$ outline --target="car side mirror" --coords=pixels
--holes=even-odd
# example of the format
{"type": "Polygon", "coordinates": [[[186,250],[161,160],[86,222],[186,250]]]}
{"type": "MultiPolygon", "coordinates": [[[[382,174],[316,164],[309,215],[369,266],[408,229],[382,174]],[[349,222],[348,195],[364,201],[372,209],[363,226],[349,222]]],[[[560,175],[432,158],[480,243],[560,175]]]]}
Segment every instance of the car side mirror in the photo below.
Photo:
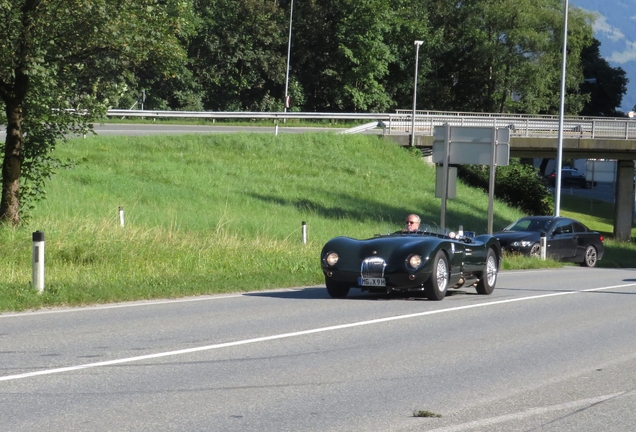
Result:
{"type": "Polygon", "coordinates": [[[555,228],[554,232],[553,230],[553,235],[563,234],[562,233],[562,228],[555,228]]]}

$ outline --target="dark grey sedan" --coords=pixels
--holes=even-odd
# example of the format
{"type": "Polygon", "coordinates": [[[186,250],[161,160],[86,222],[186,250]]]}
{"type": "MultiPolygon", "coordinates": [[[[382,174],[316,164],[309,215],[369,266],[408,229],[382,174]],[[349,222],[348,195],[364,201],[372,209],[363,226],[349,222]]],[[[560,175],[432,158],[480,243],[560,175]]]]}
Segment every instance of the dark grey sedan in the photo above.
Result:
{"type": "MultiPolygon", "coordinates": [[[[574,169],[565,168],[561,170],[561,187],[572,187],[574,186],[582,188],[588,189],[592,188],[592,181],[588,181],[585,175],[574,169]]],[[[555,187],[556,181],[556,173],[553,171],[547,178],[548,184],[553,187],[555,187]]],[[[596,186],[596,182],[594,182],[594,186],[596,186]]]]}
{"type": "Polygon", "coordinates": [[[571,218],[548,216],[531,216],[520,219],[493,235],[500,242],[503,251],[538,257],[540,253],[540,240],[543,232],[546,238],[546,255],[560,261],[580,263],[581,266],[594,267],[598,260],[602,259],[604,252],[603,237],[599,232],[593,231],[580,222],[571,218]]]}

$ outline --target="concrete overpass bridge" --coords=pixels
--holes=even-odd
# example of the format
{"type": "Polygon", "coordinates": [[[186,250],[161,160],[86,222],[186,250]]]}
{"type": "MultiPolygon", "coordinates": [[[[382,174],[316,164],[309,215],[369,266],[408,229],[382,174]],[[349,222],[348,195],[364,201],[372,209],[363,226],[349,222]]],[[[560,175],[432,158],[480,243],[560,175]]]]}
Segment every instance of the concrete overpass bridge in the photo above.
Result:
{"type": "MultiPolygon", "coordinates": [[[[563,139],[562,158],[601,159],[617,160],[617,172],[615,196],[614,237],[623,240],[630,240],[634,211],[634,161],[636,157],[636,118],[566,117],[563,123],[563,139]]],[[[433,137],[433,128],[447,123],[454,126],[510,128],[510,153],[512,157],[531,158],[557,158],[559,120],[557,116],[484,114],[472,113],[449,113],[417,111],[414,123],[414,144],[419,147],[432,147],[433,137]]],[[[387,121],[383,121],[383,133],[403,145],[408,145],[413,123],[412,111],[403,110],[393,115],[387,121]]]]}
{"type": "MultiPolygon", "coordinates": [[[[485,114],[480,113],[450,113],[418,111],[415,117],[414,127],[417,146],[432,146],[433,128],[447,123],[453,126],[510,128],[511,156],[516,157],[555,157],[558,143],[559,120],[558,116],[485,114]]],[[[585,158],[627,160],[636,160],[636,118],[574,117],[565,117],[563,125],[564,136],[563,147],[564,158],[585,158]]],[[[411,135],[412,111],[399,111],[394,115],[389,115],[388,121],[383,121],[384,133],[389,135],[407,137],[411,135]]]]}

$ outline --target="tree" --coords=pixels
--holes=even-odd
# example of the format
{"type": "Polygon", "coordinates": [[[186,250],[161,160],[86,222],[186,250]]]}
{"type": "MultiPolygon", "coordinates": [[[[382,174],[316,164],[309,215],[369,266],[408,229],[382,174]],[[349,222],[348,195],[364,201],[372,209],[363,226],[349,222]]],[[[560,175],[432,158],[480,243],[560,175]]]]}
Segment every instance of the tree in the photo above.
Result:
{"type": "MultiPolygon", "coordinates": [[[[388,66],[388,74],[382,82],[388,96],[392,98],[391,108],[404,108],[412,106],[414,86],[415,60],[415,50],[414,41],[418,40],[423,42],[419,50],[418,71],[418,83],[424,82],[432,67],[431,60],[435,53],[443,49],[444,43],[442,32],[438,29],[431,28],[428,17],[429,13],[427,2],[414,2],[410,0],[390,0],[392,14],[390,24],[390,31],[386,34],[384,39],[393,55],[393,59],[388,66]]],[[[419,109],[426,109],[431,108],[418,102],[419,109]]]]}
{"type": "Polygon", "coordinates": [[[132,66],[150,57],[163,58],[167,69],[176,64],[183,51],[176,36],[188,29],[188,0],[0,0],[0,99],[2,103],[7,127],[2,166],[2,195],[0,201],[0,223],[18,225],[21,219],[21,212],[42,196],[44,182],[53,173],[55,161],[51,153],[59,141],[64,141],[68,135],[87,133],[92,129],[92,122],[103,116],[109,105],[109,97],[116,96],[122,92],[122,73],[132,66]]]}
{"type": "Polygon", "coordinates": [[[201,20],[196,34],[188,45],[188,53],[194,77],[205,91],[203,104],[206,109],[218,111],[246,110],[251,111],[281,111],[284,89],[289,9],[285,10],[272,0],[195,0],[195,8],[201,20]]]}
{"type": "Polygon", "coordinates": [[[369,112],[383,111],[393,103],[382,82],[388,73],[388,66],[394,58],[385,40],[385,36],[392,30],[392,12],[388,2],[384,0],[309,0],[295,3],[294,36],[295,40],[292,57],[292,71],[302,87],[306,102],[305,107],[306,111],[365,111],[369,112]]]}
{"type": "MultiPolygon", "coordinates": [[[[463,2],[450,2],[442,0],[429,0],[429,17],[432,26],[443,32],[444,44],[432,56],[432,69],[421,85],[422,103],[433,109],[496,112],[551,113],[558,111],[559,101],[563,15],[562,1],[556,0],[476,0],[463,2]]],[[[580,50],[590,43],[592,32],[589,15],[573,7],[569,13],[567,86],[568,90],[568,110],[575,114],[582,106],[583,98],[578,92],[578,84],[583,80],[580,63],[580,50]]]]}
{"type": "Polygon", "coordinates": [[[616,109],[620,107],[623,97],[627,91],[628,78],[626,76],[626,72],[620,67],[612,68],[607,61],[600,56],[600,41],[594,39],[593,44],[588,47],[584,48],[581,54],[583,66],[583,73],[586,79],[580,86],[581,93],[590,95],[590,99],[585,105],[580,114],[584,116],[609,116],[614,117],[623,116],[622,112],[616,109]]]}

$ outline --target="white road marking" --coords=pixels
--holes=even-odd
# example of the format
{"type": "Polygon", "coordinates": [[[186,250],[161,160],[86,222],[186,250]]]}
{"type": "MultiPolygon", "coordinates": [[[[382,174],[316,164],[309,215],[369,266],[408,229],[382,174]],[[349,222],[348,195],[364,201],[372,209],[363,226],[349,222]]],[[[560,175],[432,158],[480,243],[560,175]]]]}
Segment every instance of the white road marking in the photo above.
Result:
{"type": "Polygon", "coordinates": [[[40,315],[90,311],[133,307],[148,306],[177,303],[192,302],[206,301],[241,297],[245,295],[243,292],[242,294],[228,295],[204,296],[191,297],[187,298],[137,302],[112,304],[96,306],[91,306],[59,309],[41,310],[29,312],[11,313],[0,315],[0,319],[5,318],[11,318],[26,317],[36,315],[40,315]]]}
{"type": "Polygon", "coordinates": [[[429,430],[429,432],[459,432],[473,429],[477,429],[501,423],[512,421],[517,421],[531,416],[542,415],[547,413],[565,410],[575,410],[594,405],[625,394],[627,392],[622,392],[613,394],[603,395],[598,397],[574,401],[557,405],[535,408],[520,412],[496,417],[473,421],[457,425],[429,430]]]}
{"type": "Polygon", "coordinates": [[[576,290],[526,297],[481,303],[423,312],[388,317],[345,324],[318,328],[302,331],[287,333],[223,343],[145,355],[66,367],[56,368],[0,377],[0,381],[7,381],[80,370],[84,369],[116,365],[171,356],[183,355],[198,352],[238,346],[307,335],[377,324],[394,321],[465,310],[531,300],[589,292],[601,291],[632,286],[636,286],[636,283],[580,290],[576,290]]]}

